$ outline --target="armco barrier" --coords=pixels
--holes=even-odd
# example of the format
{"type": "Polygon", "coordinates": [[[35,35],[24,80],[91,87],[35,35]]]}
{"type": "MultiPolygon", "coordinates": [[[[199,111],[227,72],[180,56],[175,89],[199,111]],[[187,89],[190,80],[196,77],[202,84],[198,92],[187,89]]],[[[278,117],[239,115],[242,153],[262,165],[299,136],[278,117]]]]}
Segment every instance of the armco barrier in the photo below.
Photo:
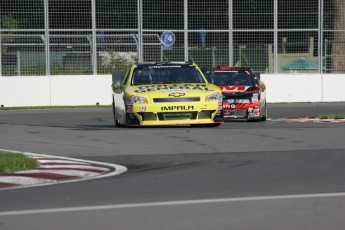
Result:
{"type": "MultiPolygon", "coordinates": [[[[65,76],[36,77],[38,76],[12,77],[0,77],[0,105],[7,107],[30,106],[47,106],[96,105],[97,103],[101,105],[111,105],[111,89],[112,75],[82,76],[71,75],[65,76]]],[[[310,75],[295,75],[281,74],[277,75],[269,74],[261,74],[261,78],[265,83],[267,87],[267,103],[294,102],[328,102],[345,101],[345,93],[343,92],[345,83],[345,74],[341,74],[337,75],[329,74],[320,75],[316,74],[310,75]]]]}

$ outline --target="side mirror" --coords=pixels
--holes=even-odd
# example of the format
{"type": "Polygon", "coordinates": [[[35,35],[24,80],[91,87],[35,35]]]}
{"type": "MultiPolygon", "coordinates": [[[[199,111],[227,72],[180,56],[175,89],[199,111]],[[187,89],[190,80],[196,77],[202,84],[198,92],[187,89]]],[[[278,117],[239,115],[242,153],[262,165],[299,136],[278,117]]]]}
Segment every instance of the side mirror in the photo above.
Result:
{"type": "Polygon", "coordinates": [[[254,72],[254,74],[260,81],[260,77],[261,73],[259,72],[254,72]]]}
{"type": "Polygon", "coordinates": [[[117,80],[113,82],[112,85],[113,92],[118,94],[122,92],[122,88],[121,81],[119,80],[117,80]]]}

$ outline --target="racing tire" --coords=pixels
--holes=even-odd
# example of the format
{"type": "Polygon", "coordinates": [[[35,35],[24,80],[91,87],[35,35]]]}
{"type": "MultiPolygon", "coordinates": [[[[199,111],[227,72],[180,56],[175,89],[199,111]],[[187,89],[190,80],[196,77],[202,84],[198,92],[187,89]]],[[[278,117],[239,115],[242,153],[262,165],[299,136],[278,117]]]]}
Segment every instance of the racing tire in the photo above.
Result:
{"type": "Polygon", "coordinates": [[[221,123],[216,123],[214,124],[210,124],[204,125],[207,127],[217,127],[221,125],[221,123]]]}
{"type": "Polygon", "coordinates": [[[197,128],[204,127],[204,124],[191,124],[190,126],[194,128],[197,128]]]}
{"type": "Polygon", "coordinates": [[[115,102],[113,97],[113,100],[112,107],[113,113],[114,123],[115,127],[121,127],[121,126],[116,118],[115,109],[115,102]]]}
{"type": "Polygon", "coordinates": [[[260,119],[260,121],[266,121],[267,119],[267,112],[268,114],[267,109],[266,102],[265,100],[264,114],[260,119]]]}

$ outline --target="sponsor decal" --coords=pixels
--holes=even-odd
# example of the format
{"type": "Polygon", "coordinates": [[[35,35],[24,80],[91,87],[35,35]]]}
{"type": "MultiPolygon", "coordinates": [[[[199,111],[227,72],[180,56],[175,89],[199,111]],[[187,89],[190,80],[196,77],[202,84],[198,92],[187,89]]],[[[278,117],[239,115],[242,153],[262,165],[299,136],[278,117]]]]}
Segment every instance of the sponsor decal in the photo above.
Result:
{"type": "Polygon", "coordinates": [[[227,103],[223,103],[223,108],[226,109],[232,109],[236,108],[236,104],[227,103]]]}
{"type": "Polygon", "coordinates": [[[239,71],[235,70],[216,70],[213,72],[218,73],[236,73],[239,71]]]}
{"type": "Polygon", "coordinates": [[[163,92],[167,93],[184,93],[187,91],[184,89],[168,89],[163,92]]]}
{"type": "Polygon", "coordinates": [[[127,113],[133,113],[134,112],[133,105],[127,105],[127,113]]]}
{"type": "Polygon", "coordinates": [[[253,104],[254,103],[259,102],[258,95],[257,94],[253,94],[252,99],[253,104]]]}
{"type": "Polygon", "coordinates": [[[260,115],[260,109],[258,108],[254,108],[250,110],[248,108],[248,117],[259,117],[260,115]]]}
{"type": "Polygon", "coordinates": [[[250,100],[248,99],[236,99],[235,102],[238,103],[250,103],[250,100]]]}
{"type": "Polygon", "coordinates": [[[178,111],[189,110],[193,110],[194,108],[194,106],[190,105],[188,106],[163,106],[161,107],[161,111],[178,111]]]}
{"type": "Polygon", "coordinates": [[[152,92],[156,91],[165,90],[166,93],[167,91],[168,90],[184,90],[185,93],[188,90],[210,91],[215,91],[212,89],[208,88],[207,84],[172,84],[166,85],[168,84],[163,84],[161,85],[150,85],[140,86],[135,90],[133,91],[136,93],[141,93],[152,92]]]}
{"type": "MultiPolygon", "coordinates": [[[[244,103],[232,104],[227,102],[223,102],[223,109],[227,110],[234,109],[248,109],[248,112],[255,112],[254,109],[257,109],[253,107],[258,106],[258,104],[256,103],[244,103]]],[[[259,109],[256,111],[259,112],[259,109]]]]}
{"type": "Polygon", "coordinates": [[[181,97],[185,95],[185,93],[171,93],[167,96],[174,97],[181,97]]]}
{"type": "Polygon", "coordinates": [[[164,65],[160,66],[149,66],[150,69],[154,69],[167,68],[180,68],[183,66],[179,65],[164,65]]]}
{"type": "MultiPolygon", "coordinates": [[[[236,101],[233,99],[228,99],[224,100],[224,102],[234,103],[236,101]]],[[[225,97],[224,95],[223,98],[225,97]]]]}
{"type": "Polygon", "coordinates": [[[246,88],[246,86],[219,86],[222,91],[244,91],[246,88]]]}

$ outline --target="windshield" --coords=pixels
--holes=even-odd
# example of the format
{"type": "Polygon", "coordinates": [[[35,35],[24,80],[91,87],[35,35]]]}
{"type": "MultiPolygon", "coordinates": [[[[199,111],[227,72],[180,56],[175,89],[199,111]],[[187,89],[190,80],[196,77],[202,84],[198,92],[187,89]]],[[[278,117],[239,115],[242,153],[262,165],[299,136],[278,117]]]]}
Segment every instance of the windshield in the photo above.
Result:
{"type": "Polygon", "coordinates": [[[198,70],[193,66],[181,66],[178,65],[174,66],[141,66],[134,69],[133,77],[131,83],[132,85],[155,84],[159,84],[182,83],[205,83],[204,79],[198,70]]]}
{"type": "Polygon", "coordinates": [[[252,76],[249,71],[245,71],[239,70],[241,71],[214,71],[212,75],[210,75],[212,79],[212,83],[219,86],[231,86],[236,85],[247,86],[251,86],[255,85],[255,83],[252,76]]]}

